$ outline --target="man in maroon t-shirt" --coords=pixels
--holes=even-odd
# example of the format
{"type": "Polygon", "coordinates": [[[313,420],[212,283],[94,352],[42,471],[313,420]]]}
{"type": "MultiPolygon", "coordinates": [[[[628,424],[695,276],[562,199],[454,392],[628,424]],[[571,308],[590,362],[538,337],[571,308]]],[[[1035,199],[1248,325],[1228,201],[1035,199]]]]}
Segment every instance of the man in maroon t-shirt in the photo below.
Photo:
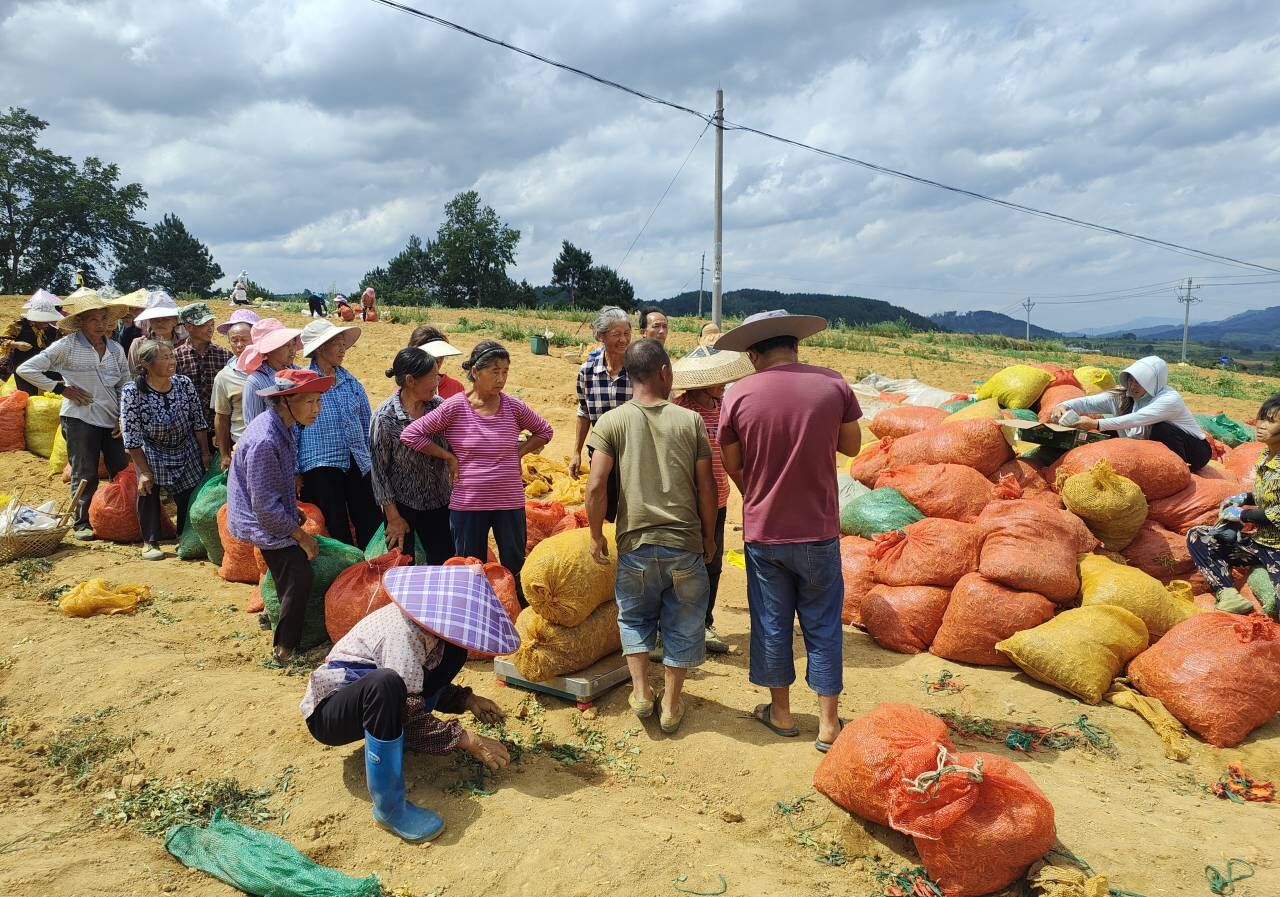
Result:
{"type": "Polygon", "coordinates": [[[842,688],[842,645],[841,612],[843,593],[835,452],[854,455],[860,450],[860,407],[845,379],[833,370],[798,363],[798,341],[827,328],[824,318],[769,311],[753,315],[718,339],[715,348],[747,352],[757,373],[740,381],[728,394],[721,413],[719,436],[724,468],[744,497],[744,533],[751,626],[749,681],[770,690],[770,702],[756,707],[753,716],[777,734],[790,738],[798,735],[790,709],[790,687],[796,678],[792,648],[795,618],[799,621],[807,652],[806,681],[819,697],[820,718],[816,749],[825,752],[839,733],[838,699],[842,688]]]}

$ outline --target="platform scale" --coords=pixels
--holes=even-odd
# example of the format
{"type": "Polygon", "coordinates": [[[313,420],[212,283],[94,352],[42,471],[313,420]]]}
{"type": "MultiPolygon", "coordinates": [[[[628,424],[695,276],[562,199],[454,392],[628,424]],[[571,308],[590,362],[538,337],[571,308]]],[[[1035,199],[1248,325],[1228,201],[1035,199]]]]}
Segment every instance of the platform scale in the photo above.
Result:
{"type": "Polygon", "coordinates": [[[620,652],[609,655],[583,670],[569,675],[557,677],[541,682],[531,682],[520,677],[511,661],[504,657],[494,658],[494,673],[500,686],[523,689],[553,696],[574,703],[579,710],[590,709],[599,697],[630,678],[625,658],[620,652]]]}

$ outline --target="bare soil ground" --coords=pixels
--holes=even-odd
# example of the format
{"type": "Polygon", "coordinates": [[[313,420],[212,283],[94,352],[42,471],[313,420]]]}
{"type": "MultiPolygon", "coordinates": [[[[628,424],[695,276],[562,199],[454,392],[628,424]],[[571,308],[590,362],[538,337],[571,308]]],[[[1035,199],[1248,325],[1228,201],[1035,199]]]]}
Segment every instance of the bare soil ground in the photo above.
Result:
{"type": "MultiPolygon", "coordinates": [[[[512,713],[507,729],[527,743],[543,741],[500,775],[477,779],[473,767],[453,757],[411,757],[406,763],[410,797],[445,816],[447,831],[431,846],[409,846],[371,824],[360,745],[329,749],[312,741],[297,710],[307,670],[265,666],[271,639],[243,609],[253,587],[222,582],[209,562],[140,562],[135,546],[69,543],[46,564],[0,566],[0,605],[5,615],[0,664],[0,893],[46,897],[138,894],[229,895],[234,890],[175,862],[136,822],[112,822],[111,811],[141,787],[232,777],[247,789],[270,789],[260,826],[286,837],[314,860],[356,874],[378,873],[384,884],[411,895],[674,895],[679,887],[716,892],[723,874],[729,895],[880,893],[873,872],[917,864],[908,839],[850,817],[816,794],[785,815],[777,806],[811,793],[817,704],[801,683],[794,696],[803,737],[779,740],[747,716],[764,695],[747,682],[745,575],[727,565],[718,603],[717,625],[739,653],[710,660],[689,678],[690,711],[680,734],[669,738],[629,715],[623,686],[585,715],[558,700],[497,687],[487,665],[469,663],[463,679],[512,713]],[[152,587],[156,599],[134,615],[72,619],[59,615],[48,592],[96,576],[152,587]],[[86,732],[116,751],[78,772],[55,764],[86,732]]],[[[1256,866],[1256,876],[1236,886],[1237,897],[1280,894],[1280,866],[1273,857],[1280,807],[1218,801],[1202,791],[1235,759],[1260,778],[1280,778],[1280,723],[1271,722],[1235,751],[1197,744],[1189,763],[1167,761],[1156,736],[1137,716],[1112,706],[1088,707],[1011,671],[979,668],[886,652],[856,630],[846,631],[844,717],[853,717],[881,701],[902,701],[1002,722],[1070,723],[1082,713],[1109,732],[1118,748],[1114,756],[1080,750],[1016,755],[1001,746],[980,747],[1017,758],[1055,805],[1060,841],[1123,889],[1145,895],[1207,895],[1203,869],[1236,856],[1256,866]],[[957,695],[928,695],[923,684],[950,668],[967,687],[957,695]]],[[[1011,360],[1000,355],[952,350],[950,360],[910,358],[911,340],[877,339],[876,351],[809,350],[804,357],[855,378],[869,369],[963,391],[1011,360]]],[[[567,455],[572,439],[574,360],[533,355],[516,344],[510,389],[542,411],[557,430],[549,455],[567,455]]],[[[381,322],[369,325],[347,360],[377,405],[392,389],[382,372],[411,328],[381,322]]],[[[23,487],[31,497],[63,497],[64,488],[32,454],[0,455],[0,492],[23,487]]],[[[1256,403],[1190,396],[1194,408],[1250,417],[1256,403]]],[[[494,332],[450,333],[464,350],[494,332]]],[[[447,331],[460,313],[437,312],[447,331]]],[[[676,332],[672,343],[689,348],[693,336],[676,332]]],[[[16,313],[16,301],[3,300],[0,316],[16,313]]],[[[538,318],[502,317],[541,327],[538,318]]],[[[730,526],[741,522],[736,495],[730,526]]]]}

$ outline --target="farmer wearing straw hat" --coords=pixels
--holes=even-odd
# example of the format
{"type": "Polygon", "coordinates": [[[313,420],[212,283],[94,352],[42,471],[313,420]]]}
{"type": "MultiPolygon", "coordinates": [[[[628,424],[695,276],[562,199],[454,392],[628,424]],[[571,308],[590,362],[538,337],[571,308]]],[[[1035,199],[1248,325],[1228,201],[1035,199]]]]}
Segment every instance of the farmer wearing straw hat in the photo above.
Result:
{"type": "Polygon", "coordinates": [[[369,438],[372,410],[363,385],[342,366],[347,352],[362,334],[358,327],[337,326],[324,318],[308,322],[301,334],[304,356],[311,358],[311,370],[336,381],[328,393],[316,421],[304,430],[299,439],[298,469],[302,477],[302,499],[321,508],[330,537],[363,548],[369,544],[384,519],[375,501],[370,473],[372,463],[369,438]]]}
{"type": "Polygon", "coordinates": [[[31,395],[37,395],[39,390],[26,379],[16,376],[15,371],[20,365],[57,340],[59,335],[55,324],[63,318],[57,307],[60,301],[57,296],[40,288],[25,302],[21,316],[6,329],[3,340],[8,350],[0,366],[0,380],[14,374],[16,388],[31,395]]]}
{"type": "Polygon", "coordinates": [[[214,443],[219,453],[220,461],[223,471],[229,468],[234,444],[240,440],[244,431],[243,402],[243,390],[248,375],[237,366],[239,356],[250,346],[252,324],[259,322],[259,316],[250,309],[235,309],[229,319],[216,327],[217,332],[227,336],[233,355],[215,377],[211,405],[214,418],[214,443]]]}
{"type": "Polygon", "coordinates": [[[300,330],[285,327],[279,319],[265,318],[252,324],[249,345],[240,355],[237,361],[237,367],[247,375],[243,391],[242,413],[245,427],[266,409],[266,404],[260,397],[257,391],[269,387],[274,383],[277,373],[294,368],[293,360],[300,346],[300,330]]]}
{"type": "Polygon", "coordinates": [[[819,695],[820,717],[815,749],[825,753],[841,729],[837,708],[842,685],[842,645],[841,612],[843,596],[837,485],[832,460],[836,451],[856,454],[860,446],[860,408],[848,383],[835,371],[799,363],[798,341],[827,328],[823,317],[788,314],[782,310],[757,313],[720,337],[715,348],[746,352],[757,373],[735,386],[722,408],[718,435],[726,472],[743,493],[745,550],[751,623],[750,681],[770,690],[770,702],[756,706],[753,716],[774,733],[788,738],[797,736],[790,705],[790,687],[795,678],[793,650],[794,622],[798,616],[807,651],[807,683],[819,695]]]}
{"type": "Polygon", "coordinates": [[[477,566],[399,567],[385,573],[384,584],[393,603],[368,614],[334,645],[323,664],[313,672],[300,707],[312,736],[325,745],[340,746],[364,739],[366,778],[375,822],[409,842],[429,840],[440,834],[445,824],[438,814],[407,801],[402,762],[405,750],[440,755],[459,748],[494,771],[508,765],[511,757],[502,742],[467,731],[458,720],[442,721],[435,713],[462,714],[469,711],[481,724],[498,725],[506,718],[497,704],[453,683],[471,649],[491,654],[511,653],[520,641],[491,586],[477,566]]]}
{"type": "Polygon", "coordinates": [[[186,342],[175,350],[177,372],[189,378],[194,386],[207,416],[211,403],[214,380],[220,371],[232,357],[229,351],[213,343],[215,317],[205,302],[184,306],[179,315],[179,320],[186,329],[188,338],[186,342]]]}
{"type": "Polygon", "coordinates": [[[135,322],[136,315],[146,309],[148,296],[151,292],[143,288],[121,296],[114,300],[115,303],[125,306],[125,312],[113,331],[112,338],[121,344],[127,355],[134,341],[142,336],[142,330],[135,322]]]}
{"type": "MultiPolygon", "coordinates": [[[[186,335],[179,322],[180,310],[173,298],[164,290],[153,290],[148,295],[146,308],[135,316],[135,323],[141,328],[143,337],[168,342],[176,348],[185,341],[186,335]]],[[[139,345],[136,340],[130,345],[128,357],[130,370],[136,375],[141,373],[137,355],[139,345]]]]}
{"type": "Polygon", "coordinates": [[[753,374],[755,370],[747,356],[739,353],[700,346],[672,364],[673,389],[683,391],[673,404],[696,412],[701,416],[707,431],[712,451],[712,468],[717,494],[717,514],[715,527],[716,553],[707,566],[710,591],[705,623],[705,640],[707,652],[726,653],[729,647],[715,630],[713,624],[713,612],[723,565],[724,535],[729,494],[729,481],[723,466],[718,436],[722,400],[726,385],[753,374]]]}
{"type": "Polygon", "coordinates": [[[301,529],[305,518],[297,508],[294,480],[297,454],[295,424],[306,428],[320,413],[321,395],[333,385],[333,379],[308,370],[290,369],[279,371],[270,385],[257,391],[257,395],[272,406],[249,423],[233,457],[228,479],[228,528],[232,535],[259,548],[276,585],[280,600],[280,614],[275,631],[273,657],[283,664],[299,645],[313,578],[310,562],[319,554],[315,537],[301,529]]]}
{"type": "Polygon", "coordinates": [[[123,348],[107,338],[116,320],[124,313],[124,306],[106,304],[99,296],[90,293],[64,303],[65,316],[58,321],[58,329],[68,334],[19,365],[16,373],[40,391],[51,391],[63,396],[60,418],[72,470],[71,491],[74,496],[81,482],[86,484],[74,513],[74,533],[77,540],[87,541],[95,538],[88,517],[89,504],[98,486],[98,465],[100,456],[112,477],[129,464],[119,432],[119,391],[129,379],[129,369],[123,348]],[[63,380],[55,382],[47,372],[57,372],[63,380]]]}

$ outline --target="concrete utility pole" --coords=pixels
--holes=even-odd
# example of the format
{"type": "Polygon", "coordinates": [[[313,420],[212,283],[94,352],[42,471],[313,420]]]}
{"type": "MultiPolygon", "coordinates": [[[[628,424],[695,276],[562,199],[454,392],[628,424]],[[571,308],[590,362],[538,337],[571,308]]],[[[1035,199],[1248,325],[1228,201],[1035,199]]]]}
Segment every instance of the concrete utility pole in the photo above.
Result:
{"type": "Polygon", "coordinates": [[[717,327],[721,327],[722,319],[722,199],[723,177],[723,124],[724,120],[723,97],[723,90],[716,89],[716,109],[713,121],[716,129],[715,158],[715,178],[713,269],[712,302],[712,320],[717,327]]]}
{"type": "Polygon", "coordinates": [[[1025,310],[1026,316],[1026,340],[1031,341],[1030,322],[1031,309],[1037,304],[1028,296],[1021,304],[1025,310]]]}
{"type": "Polygon", "coordinates": [[[703,290],[705,274],[707,270],[705,266],[705,251],[701,256],[700,271],[699,296],[698,301],[698,310],[697,314],[698,318],[702,318],[703,300],[703,290]]]}
{"type": "Polygon", "coordinates": [[[1191,303],[1201,301],[1193,295],[1193,291],[1200,288],[1192,286],[1192,279],[1188,277],[1183,288],[1184,292],[1177,296],[1177,302],[1184,304],[1184,322],[1181,361],[1183,365],[1187,364],[1187,357],[1189,326],[1189,312],[1191,303]]]}

